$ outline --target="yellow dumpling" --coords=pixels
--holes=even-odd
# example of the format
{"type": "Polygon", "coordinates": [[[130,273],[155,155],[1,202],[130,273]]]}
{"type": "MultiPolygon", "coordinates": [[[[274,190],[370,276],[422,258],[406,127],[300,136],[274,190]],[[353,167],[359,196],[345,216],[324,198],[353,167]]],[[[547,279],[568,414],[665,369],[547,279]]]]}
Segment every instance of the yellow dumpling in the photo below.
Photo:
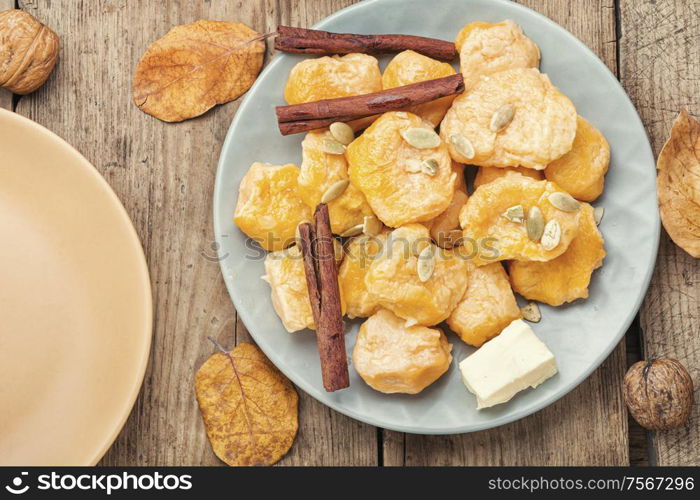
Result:
{"type": "Polygon", "coordinates": [[[571,150],[576,132],[576,111],[573,103],[552,84],[548,77],[534,68],[521,68],[499,72],[483,78],[469,90],[456,98],[441,124],[441,136],[448,145],[452,158],[457,162],[481,166],[504,167],[519,166],[541,170],[549,164],[571,150]],[[457,137],[472,144],[468,151],[458,146],[457,137]]]}
{"type": "Polygon", "coordinates": [[[536,180],[541,180],[545,178],[542,171],[521,167],[505,167],[501,168],[497,167],[479,167],[473,183],[475,189],[496,179],[504,176],[510,172],[518,173],[536,180]]]}
{"type": "Polygon", "coordinates": [[[453,195],[456,178],[446,146],[434,132],[431,125],[416,115],[406,112],[390,112],[384,114],[348,146],[346,153],[351,182],[361,190],[375,214],[386,226],[397,227],[407,223],[428,221],[443,212],[450,203],[453,195]],[[416,129],[425,134],[432,134],[435,146],[419,148],[410,144],[403,136],[414,136],[416,129]],[[422,169],[426,161],[435,169],[429,173],[422,169]]]}
{"type": "Polygon", "coordinates": [[[385,393],[394,393],[417,394],[434,382],[449,369],[452,358],[451,353],[452,345],[448,343],[445,334],[439,329],[415,325],[407,327],[404,321],[385,309],[381,309],[361,325],[353,351],[352,358],[354,368],[368,385],[378,391],[385,393]]]}
{"type": "Polygon", "coordinates": [[[477,265],[482,265],[492,262],[512,259],[519,260],[550,261],[563,253],[578,232],[580,211],[563,211],[553,206],[548,196],[561,191],[556,185],[545,180],[537,181],[516,173],[510,173],[505,176],[495,180],[476,189],[460,212],[460,223],[464,231],[464,236],[471,241],[478,242],[490,241],[497,251],[494,255],[475,255],[473,262],[477,265]],[[518,206],[522,207],[523,214],[527,215],[532,207],[540,208],[545,225],[551,221],[556,221],[559,227],[560,235],[555,246],[551,248],[545,247],[541,241],[535,241],[529,238],[525,221],[520,222],[508,219],[504,215],[507,210],[518,206]]]}
{"type": "Polygon", "coordinates": [[[242,180],[239,189],[239,195],[234,216],[234,223],[247,235],[267,250],[273,251],[283,249],[294,243],[296,228],[301,222],[310,220],[312,214],[311,210],[297,194],[299,168],[292,164],[279,166],[256,162],[250,168],[242,180]]]}
{"type": "Polygon", "coordinates": [[[460,68],[465,78],[465,87],[468,89],[482,77],[513,68],[538,68],[540,59],[540,52],[536,44],[526,36],[518,25],[509,19],[498,23],[472,22],[465,26],[456,37],[455,44],[460,56],[460,68]]]}
{"type": "Polygon", "coordinates": [[[547,179],[556,183],[574,197],[583,201],[593,201],[602,193],[605,175],[608,169],[610,161],[610,148],[608,142],[600,131],[582,117],[578,116],[576,134],[571,151],[549,164],[544,172],[547,179]]]}
{"type": "MultiPolygon", "coordinates": [[[[311,308],[302,255],[299,246],[295,245],[286,249],[267,254],[264,263],[266,274],[261,278],[270,285],[273,307],[287,331],[293,332],[308,328],[315,329],[313,314],[311,308]]],[[[343,258],[343,250],[339,243],[334,241],[336,264],[340,265],[343,258]]],[[[341,309],[344,315],[346,309],[346,303],[342,287],[340,291],[341,303],[341,309]]]]}
{"type": "MultiPolygon", "coordinates": [[[[302,200],[313,210],[317,206],[328,189],[339,181],[348,179],[347,162],[343,154],[330,154],[324,151],[324,141],[333,138],[327,130],[309,132],[302,143],[302,161],[300,173],[298,179],[298,193],[302,200]]],[[[363,194],[354,185],[349,184],[343,193],[337,198],[328,203],[329,215],[333,233],[340,234],[357,225],[363,223],[364,217],[374,215],[363,194]]]]}
{"type": "Polygon", "coordinates": [[[373,261],[385,248],[387,236],[386,232],[374,237],[362,236],[352,239],[346,247],[345,257],[339,271],[339,284],[347,305],[347,314],[349,318],[364,317],[369,317],[379,309],[379,305],[375,297],[370,294],[365,284],[365,277],[373,261]]]}
{"type": "Polygon", "coordinates": [[[593,271],[601,266],[606,253],[604,249],[604,241],[595,223],[593,207],[583,202],[581,209],[580,227],[577,235],[563,254],[555,259],[547,262],[520,262],[514,261],[509,263],[509,272],[514,290],[525,298],[542,302],[555,306],[581,298],[588,298],[588,288],[593,271]]]}
{"type": "MultiPolygon", "coordinates": [[[[396,55],[389,63],[385,69],[382,78],[383,89],[389,89],[448,76],[455,74],[455,70],[449,63],[441,62],[411,50],[406,50],[396,55]]],[[[453,101],[455,96],[447,96],[431,102],[417,105],[406,109],[431,123],[433,127],[437,127],[453,101]]]]}
{"type": "Polygon", "coordinates": [[[447,320],[448,325],[465,343],[478,347],[488,340],[496,336],[515,319],[521,318],[521,314],[507,276],[501,263],[497,262],[479,267],[471,267],[469,272],[467,289],[463,298],[447,320]]]}
{"type": "Polygon", "coordinates": [[[292,332],[314,327],[314,320],[308,293],[303,261],[300,251],[296,245],[288,249],[270,253],[266,257],[264,263],[266,275],[262,278],[270,284],[272,305],[287,331],[292,332]]]}
{"type": "Polygon", "coordinates": [[[428,230],[422,224],[410,224],[392,231],[387,238],[386,251],[373,261],[365,278],[365,283],[369,292],[383,308],[388,309],[411,324],[434,325],[446,319],[461,299],[466,289],[467,283],[466,261],[452,252],[438,247],[431,242],[428,230]],[[418,257],[426,247],[431,247],[434,258],[434,269],[426,281],[421,281],[418,272],[418,257]]]}
{"type": "Polygon", "coordinates": [[[444,248],[451,248],[461,236],[461,231],[455,231],[459,229],[459,214],[462,208],[467,201],[468,197],[464,175],[464,166],[453,162],[453,170],[457,176],[457,180],[455,186],[455,191],[452,200],[448,206],[443,212],[433,219],[422,224],[429,229],[431,238],[440,246],[444,248]]]}
{"type": "Polygon", "coordinates": [[[382,90],[382,78],[377,59],[369,54],[353,53],[342,56],[327,56],[316,58],[306,59],[296,64],[290,73],[285,89],[285,98],[288,104],[296,104],[376,92],[382,90]]]}

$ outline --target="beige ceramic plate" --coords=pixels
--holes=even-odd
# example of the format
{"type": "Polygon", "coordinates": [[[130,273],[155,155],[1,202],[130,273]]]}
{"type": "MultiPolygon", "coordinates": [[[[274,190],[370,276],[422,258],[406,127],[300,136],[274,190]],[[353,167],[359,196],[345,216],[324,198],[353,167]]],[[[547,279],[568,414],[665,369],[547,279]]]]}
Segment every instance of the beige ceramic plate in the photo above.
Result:
{"type": "Polygon", "coordinates": [[[0,465],[86,465],[96,463],[110,446],[128,416],[140,388],[148,358],[152,321],[152,307],[149,276],[141,245],[128,216],[115,194],[91,164],[69,145],[44,128],[20,116],[0,109],[0,346],[0,465]]]}

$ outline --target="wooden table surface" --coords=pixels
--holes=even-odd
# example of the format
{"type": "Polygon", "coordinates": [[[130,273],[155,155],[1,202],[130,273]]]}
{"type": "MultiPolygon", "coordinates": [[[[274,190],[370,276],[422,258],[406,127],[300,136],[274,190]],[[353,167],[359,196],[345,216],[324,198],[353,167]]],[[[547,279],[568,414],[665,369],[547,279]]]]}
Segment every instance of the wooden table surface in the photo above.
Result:
{"type": "MultiPolygon", "coordinates": [[[[53,28],[61,37],[61,59],[49,82],[36,93],[20,98],[0,93],[0,104],[51,129],[81,151],[111,184],[131,216],[143,244],[151,272],[155,309],[154,335],[150,361],[141,393],[125,428],[100,464],[109,465],[220,465],[208,444],[193,392],[193,373],[212,352],[208,334],[229,346],[250,339],[228,296],[217,264],[206,257],[215,256],[211,201],[218,155],[238,103],[219,106],[202,117],[179,124],[166,124],[140,112],[131,101],[132,72],[147,45],[166,33],[171,26],[203,19],[242,21],[260,32],[272,31],[279,23],[306,27],[354,1],[348,0],[47,0],[0,0],[0,7],[22,7],[53,28]]],[[[280,464],[297,465],[531,465],[700,464],[700,416],[698,412],[700,377],[700,276],[698,262],[673,245],[664,232],[653,281],[637,321],[611,356],[576,390],[537,414],[497,429],[464,435],[422,436],[386,431],[352,420],[300,393],[300,430],[294,446],[280,464]],[[684,429],[664,433],[646,433],[627,417],[620,386],[627,365],[640,357],[668,356],[680,359],[691,372],[696,386],[694,415],[684,429]]],[[[659,151],[680,108],[700,115],[700,0],[520,0],[524,4],[558,22],[587,44],[619,78],[645,123],[655,154],[659,151]]]]}

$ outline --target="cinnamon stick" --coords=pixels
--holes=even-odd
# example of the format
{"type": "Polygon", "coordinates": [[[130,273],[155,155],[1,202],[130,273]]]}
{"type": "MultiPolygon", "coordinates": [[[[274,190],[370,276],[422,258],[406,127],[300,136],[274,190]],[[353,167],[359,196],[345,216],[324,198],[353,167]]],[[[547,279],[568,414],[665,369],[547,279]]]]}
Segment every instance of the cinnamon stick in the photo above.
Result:
{"type": "Polygon", "coordinates": [[[345,344],[340,295],[335,257],[335,249],[330,224],[327,204],[319,204],[314,215],[314,224],[304,223],[299,226],[300,244],[304,262],[304,267],[311,306],[315,324],[319,352],[323,384],[326,391],[332,392],[349,386],[349,377],[345,344]]]}
{"type": "Polygon", "coordinates": [[[275,48],[280,51],[297,53],[318,54],[376,53],[399,52],[406,50],[413,50],[426,56],[445,61],[452,61],[457,53],[454,43],[438,39],[409,35],[395,34],[367,35],[343,33],[333,33],[324,31],[284,26],[278,26],[275,42],[275,48]]]}
{"type": "Polygon", "coordinates": [[[320,309],[321,299],[316,268],[317,258],[314,249],[315,234],[314,227],[311,223],[301,223],[299,227],[300,247],[303,258],[304,268],[308,292],[313,316],[315,324],[318,325],[320,314],[320,309]]]}
{"type": "Polygon", "coordinates": [[[335,122],[345,122],[343,123],[351,122],[359,117],[353,116],[344,116],[346,117],[327,118],[312,120],[304,120],[278,123],[279,129],[282,135],[290,135],[328,127],[335,122]]]}
{"type": "Polygon", "coordinates": [[[458,94],[464,92],[464,82],[461,73],[449,76],[385,90],[379,92],[292,105],[275,107],[281,134],[286,135],[325,127],[336,121],[348,121],[390,111],[394,111],[431,101],[450,95],[458,94]]]}

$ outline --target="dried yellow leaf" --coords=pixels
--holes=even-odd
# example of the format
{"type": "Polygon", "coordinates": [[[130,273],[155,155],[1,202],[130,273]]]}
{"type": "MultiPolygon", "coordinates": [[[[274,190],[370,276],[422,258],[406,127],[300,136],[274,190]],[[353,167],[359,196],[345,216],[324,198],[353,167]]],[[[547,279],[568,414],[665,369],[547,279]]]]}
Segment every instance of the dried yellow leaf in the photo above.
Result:
{"type": "Polygon", "coordinates": [[[682,110],[673,125],[670,137],[664,146],[657,161],[658,176],[657,187],[661,219],[666,230],[673,241],[692,256],[696,258],[700,257],[700,123],[682,110]]]}
{"type": "Polygon", "coordinates": [[[237,345],[232,351],[213,354],[198,370],[195,380],[196,396],[210,442],[215,453],[222,461],[232,466],[271,465],[278,461],[292,447],[298,428],[298,396],[292,384],[265,356],[254,344],[248,342],[237,345]]]}
{"type": "Polygon", "coordinates": [[[133,84],[133,100],[141,110],[166,122],[175,122],[199,116],[214,106],[234,100],[247,91],[254,82],[262,67],[265,48],[264,37],[242,23],[201,20],[194,23],[174,27],[163,37],[150,45],[136,68],[133,84]]]}

